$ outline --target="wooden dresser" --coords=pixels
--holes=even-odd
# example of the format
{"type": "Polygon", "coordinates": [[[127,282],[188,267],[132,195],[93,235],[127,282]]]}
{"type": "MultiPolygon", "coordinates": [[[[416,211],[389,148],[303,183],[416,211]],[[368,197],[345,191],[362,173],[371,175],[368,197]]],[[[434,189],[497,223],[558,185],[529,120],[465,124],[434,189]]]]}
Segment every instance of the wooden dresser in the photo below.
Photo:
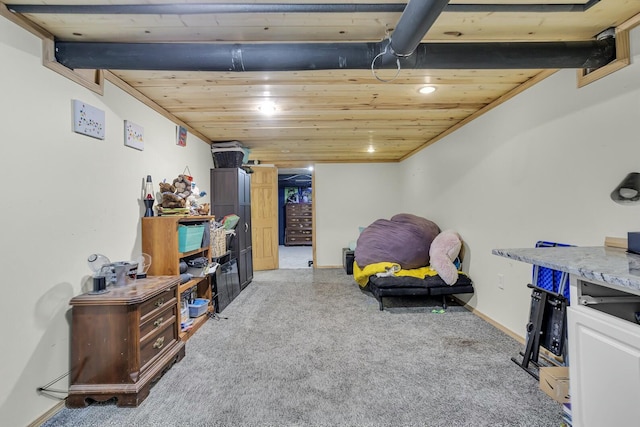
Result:
{"type": "Polygon", "coordinates": [[[285,246],[300,245],[312,245],[312,203],[286,203],[285,218],[285,246]]]}
{"type": "Polygon", "coordinates": [[[66,400],[66,407],[83,407],[94,401],[105,401],[115,397],[119,406],[137,406],[148,396],[151,385],[174,363],[181,360],[185,355],[184,344],[179,338],[178,311],[178,276],[157,276],[136,280],[135,284],[121,287],[109,287],[107,293],[79,295],[71,299],[72,312],[71,347],[71,373],[69,395],[66,400]]]}

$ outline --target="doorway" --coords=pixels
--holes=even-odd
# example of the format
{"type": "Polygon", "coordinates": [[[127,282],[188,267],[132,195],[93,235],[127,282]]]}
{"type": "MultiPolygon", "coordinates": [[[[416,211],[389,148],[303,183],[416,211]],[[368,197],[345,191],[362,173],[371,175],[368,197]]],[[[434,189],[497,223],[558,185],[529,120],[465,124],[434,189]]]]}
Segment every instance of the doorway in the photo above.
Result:
{"type": "Polygon", "coordinates": [[[279,229],[278,233],[279,247],[279,268],[311,268],[313,264],[313,190],[312,185],[313,179],[312,170],[304,168],[278,169],[278,217],[279,229]]]}

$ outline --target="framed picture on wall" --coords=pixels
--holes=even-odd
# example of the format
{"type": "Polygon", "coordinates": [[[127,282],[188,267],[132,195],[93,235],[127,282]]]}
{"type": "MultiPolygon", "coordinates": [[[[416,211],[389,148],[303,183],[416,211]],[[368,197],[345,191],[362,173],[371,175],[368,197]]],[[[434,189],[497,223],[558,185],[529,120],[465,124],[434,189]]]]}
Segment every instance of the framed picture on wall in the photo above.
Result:
{"type": "Polygon", "coordinates": [[[105,112],[97,108],[78,100],[73,100],[73,131],[77,133],[89,136],[98,139],[105,140],[105,112]]]}
{"type": "Polygon", "coordinates": [[[177,136],[177,145],[184,147],[186,146],[188,132],[186,128],[181,126],[177,126],[176,128],[177,136]]]}
{"type": "Polygon", "coordinates": [[[312,188],[310,187],[306,188],[303,188],[301,194],[301,202],[304,203],[311,203],[312,201],[312,188]]]}
{"type": "Polygon", "coordinates": [[[286,202],[287,203],[299,203],[299,188],[297,187],[285,187],[284,190],[284,194],[286,202]]]}
{"type": "Polygon", "coordinates": [[[136,149],[141,151],[144,150],[144,129],[143,127],[125,119],[124,123],[125,133],[124,138],[124,142],[126,146],[136,149]]]}

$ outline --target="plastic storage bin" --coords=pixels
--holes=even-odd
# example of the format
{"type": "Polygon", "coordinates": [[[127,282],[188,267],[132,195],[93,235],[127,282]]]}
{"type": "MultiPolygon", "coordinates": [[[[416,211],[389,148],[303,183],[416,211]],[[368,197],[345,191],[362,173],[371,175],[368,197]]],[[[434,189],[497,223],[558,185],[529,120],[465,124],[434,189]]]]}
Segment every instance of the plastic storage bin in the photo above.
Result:
{"type": "Polygon", "coordinates": [[[220,152],[212,152],[213,160],[215,168],[237,168],[241,166],[243,161],[244,156],[244,152],[240,151],[224,151],[220,152]]]}
{"type": "Polygon", "coordinates": [[[183,252],[182,253],[200,249],[202,244],[205,226],[203,225],[193,225],[189,226],[179,225],[178,232],[179,252],[183,252]]]}
{"type": "MultiPolygon", "coordinates": [[[[569,302],[569,274],[558,270],[554,270],[550,268],[534,265],[533,268],[533,286],[562,296],[569,302]]],[[[543,241],[539,241],[535,244],[537,248],[544,247],[569,247],[574,245],[543,241]]]]}
{"type": "Polygon", "coordinates": [[[189,315],[191,318],[195,318],[205,314],[207,310],[209,303],[209,299],[203,299],[199,298],[194,300],[191,304],[188,305],[189,309],[189,315]]]}

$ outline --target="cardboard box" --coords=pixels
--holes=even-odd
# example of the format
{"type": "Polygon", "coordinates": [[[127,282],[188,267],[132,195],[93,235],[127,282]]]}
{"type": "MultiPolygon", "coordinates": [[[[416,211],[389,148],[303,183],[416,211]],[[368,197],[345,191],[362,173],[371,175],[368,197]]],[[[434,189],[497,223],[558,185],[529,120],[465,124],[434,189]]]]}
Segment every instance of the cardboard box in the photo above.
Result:
{"type": "Polygon", "coordinates": [[[539,371],[539,388],[559,403],[566,403],[570,401],[569,388],[569,367],[541,367],[539,371]]]}

